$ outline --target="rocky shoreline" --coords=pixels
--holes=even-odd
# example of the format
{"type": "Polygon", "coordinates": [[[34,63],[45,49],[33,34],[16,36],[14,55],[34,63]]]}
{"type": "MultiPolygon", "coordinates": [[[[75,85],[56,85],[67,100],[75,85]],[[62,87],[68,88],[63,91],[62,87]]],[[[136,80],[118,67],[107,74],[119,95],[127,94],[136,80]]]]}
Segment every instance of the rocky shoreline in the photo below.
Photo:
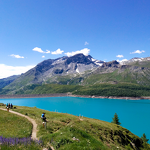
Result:
{"type": "Polygon", "coordinates": [[[68,96],[68,94],[66,93],[62,93],[58,94],[31,94],[17,95],[0,95],[0,99],[7,98],[33,98],[46,97],[61,97],[68,96]]]}
{"type": "Polygon", "coordinates": [[[46,97],[62,97],[66,96],[73,97],[79,97],[92,98],[96,98],[111,99],[118,99],[133,100],[137,100],[146,99],[150,100],[150,97],[124,97],[108,96],[100,96],[92,95],[94,96],[86,95],[72,95],[72,94],[68,92],[69,93],[65,93],[51,94],[35,94],[25,95],[27,94],[21,95],[0,95],[0,99],[9,98],[31,98],[46,97]]]}
{"type": "Polygon", "coordinates": [[[119,99],[132,100],[139,100],[146,99],[150,100],[150,97],[123,97],[109,96],[98,96],[94,95],[96,96],[92,95],[94,96],[82,95],[68,95],[71,97],[79,97],[92,98],[97,98],[110,99],[119,99]]]}

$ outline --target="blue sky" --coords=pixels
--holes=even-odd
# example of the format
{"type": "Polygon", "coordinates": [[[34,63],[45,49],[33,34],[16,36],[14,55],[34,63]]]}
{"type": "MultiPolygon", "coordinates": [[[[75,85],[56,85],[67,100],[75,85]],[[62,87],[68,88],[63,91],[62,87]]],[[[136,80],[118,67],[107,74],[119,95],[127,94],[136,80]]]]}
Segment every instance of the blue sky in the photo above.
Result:
{"type": "Polygon", "coordinates": [[[126,59],[128,60],[134,57],[149,57],[150,37],[150,0],[1,0],[0,3],[0,71],[1,69],[0,78],[7,77],[14,74],[19,74],[24,72],[46,59],[53,59],[64,56],[70,56],[80,52],[84,53],[86,55],[90,55],[96,59],[105,61],[120,60],[126,59]]]}

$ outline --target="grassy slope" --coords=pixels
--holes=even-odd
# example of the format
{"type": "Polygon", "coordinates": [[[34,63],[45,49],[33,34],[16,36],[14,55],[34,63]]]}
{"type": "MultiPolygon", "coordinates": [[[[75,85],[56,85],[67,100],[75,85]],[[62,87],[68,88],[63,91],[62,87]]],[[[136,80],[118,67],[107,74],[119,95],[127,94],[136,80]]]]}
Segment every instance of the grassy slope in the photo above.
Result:
{"type": "Polygon", "coordinates": [[[102,84],[97,84],[90,86],[81,88],[80,90],[72,92],[74,93],[72,94],[83,95],[91,95],[108,96],[118,96],[120,97],[125,96],[132,97],[145,96],[149,96],[150,94],[150,87],[145,86],[141,86],[137,84],[125,83],[113,84],[106,83],[102,84]]]}
{"type": "Polygon", "coordinates": [[[109,70],[103,70],[106,73],[102,73],[102,70],[101,71],[92,73],[90,72],[86,72],[83,74],[77,75],[73,77],[69,76],[55,76],[55,82],[51,81],[52,82],[46,82],[49,83],[60,84],[77,85],[91,85],[101,83],[114,82],[121,82],[132,83],[142,85],[149,85],[150,83],[150,78],[149,74],[150,72],[149,68],[142,69],[140,68],[133,67],[134,65],[128,68],[124,69],[117,69],[114,71],[110,73],[109,70]]]}
{"type": "Polygon", "coordinates": [[[46,113],[47,120],[49,121],[47,124],[47,129],[43,128],[42,126],[42,122],[40,117],[43,112],[43,110],[35,108],[25,107],[21,107],[17,106],[17,109],[14,110],[23,114],[27,113],[29,117],[35,119],[38,125],[38,137],[43,139],[45,144],[47,148],[50,142],[54,147],[54,148],[69,150],[82,150],[84,149],[89,150],[104,149],[102,150],[113,149],[118,149],[117,146],[118,148],[123,150],[128,149],[133,149],[130,142],[131,140],[138,148],[139,149],[144,149],[140,146],[142,146],[142,140],[138,137],[133,134],[128,130],[117,125],[110,123],[94,119],[87,118],[83,117],[81,122],[78,116],[75,116],[68,114],[59,113],[46,111],[44,110],[46,113]],[[80,140],[79,141],[75,140],[75,142],[72,138],[74,137],[80,140]]]}
{"type": "Polygon", "coordinates": [[[11,76],[7,78],[0,79],[0,88],[2,88],[8,85],[12,82],[18,77],[20,76],[15,75],[13,76],[11,76]]]}
{"type": "Polygon", "coordinates": [[[129,83],[122,83],[114,84],[106,83],[102,83],[100,84],[89,85],[84,86],[74,85],[68,85],[50,84],[45,84],[41,86],[39,85],[33,85],[25,87],[23,90],[19,90],[16,94],[46,94],[63,93],[72,92],[73,94],[82,95],[90,95],[109,96],[126,96],[130,97],[145,96],[150,96],[150,87],[146,86],[141,86],[137,84],[129,83]]]}
{"type": "Polygon", "coordinates": [[[45,84],[43,85],[34,85],[28,86],[26,87],[22,90],[17,91],[15,94],[50,94],[59,93],[63,93],[72,92],[81,88],[82,88],[82,86],[74,85],[67,85],[51,84],[45,84]]]}
{"type": "Polygon", "coordinates": [[[10,113],[2,110],[0,110],[0,136],[3,135],[5,137],[17,137],[21,138],[26,137],[30,137],[32,128],[32,125],[27,119],[17,115],[13,114],[10,113]]]}
{"type": "Polygon", "coordinates": [[[134,66],[145,67],[150,68],[150,61],[145,61],[139,62],[141,61],[135,61],[137,62],[132,62],[127,65],[131,65],[134,66]]]}
{"type": "Polygon", "coordinates": [[[15,80],[15,81],[11,83],[7,86],[4,87],[4,91],[7,90],[9,90],[9,94],[14,94],[14,90],[15,91],[19,89],[24,87],[24,86],[29,84],[30,85],[32,80],[35,78],[34,75],[33,76],[29,70],[28,72],[27,72],[22,76],[21,76],[15,80]]]}
{"type": "Polygon", "coordinates": [[[111,73],[97,74],[93,74],[86,78],[83,82],[84,85],[91,85],[100,83],[115,82],[113,81],[117,82],[132,83],[137,84],[137,82],[142,80],[145,83],[143,84],[149,83],[150,83],[150,82],[145,75],[141,76],[141,75],[137,73],[134,73],[130,72],[127,68],[124,72],[120,73],[119,74],[117,70],[111,73]]]}
{"type": "MultiPolygon", "coordinates": [[[[4,137],[3,138],[3,143],[4,141],[6,142],[9,138],[9,141],[14,141],[13,139],[17,138],[18,139],[22,138],[23,141],[22,142],[24,141],[24,138],[29,138],[31,136],[32,130],[32,123],[27,120],[27,119],[12,113],[6,111],[0,110],[0,138],[4,137]]],[[[35,142],[33,141],[32,140],[30,144],[27,144],[25,141],[24,144],[12,145],[10,145],[7,143],[1,145],[1,142],[0,145],[0,150],[42,150],[43,148],[35,142]]],[[[0,107],[5,108],[3,105],[2,107],[0,103],[0,107]]]]}

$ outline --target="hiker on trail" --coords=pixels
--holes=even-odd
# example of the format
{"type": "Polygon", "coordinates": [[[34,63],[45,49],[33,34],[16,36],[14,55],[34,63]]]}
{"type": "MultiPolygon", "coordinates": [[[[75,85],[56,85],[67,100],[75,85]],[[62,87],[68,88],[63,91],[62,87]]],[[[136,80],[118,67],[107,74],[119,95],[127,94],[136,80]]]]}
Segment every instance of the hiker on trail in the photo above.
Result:
{"type": "Polygon", "coordinates": [[[41,117],[43,121],[43,122],[47,122],[45,115],[45,114],[44,112],[41,116],[41,117]]]}
{"type": "Polygon", "coordinates": [[[9,109],[10,107],[10,102],[8,105],[9,109]]]}
{"type": "Polygon", "coordinates": [[[7,102],[6,106],[8,113],[9,111],[9,104],[7,102]]]}
{"type": "Polygon", "coordinates": [[[43,129],[45,125],[45,130],[46,128],[46,124],[47,120],[46,119],[45,114],[44,112],[41,116],[43,123],[43,129]]]}
{"type": "Polygon", "coordinates": [[[12,103],[11,103],[10,107],[12,110],[13,106],[12,103]]]}

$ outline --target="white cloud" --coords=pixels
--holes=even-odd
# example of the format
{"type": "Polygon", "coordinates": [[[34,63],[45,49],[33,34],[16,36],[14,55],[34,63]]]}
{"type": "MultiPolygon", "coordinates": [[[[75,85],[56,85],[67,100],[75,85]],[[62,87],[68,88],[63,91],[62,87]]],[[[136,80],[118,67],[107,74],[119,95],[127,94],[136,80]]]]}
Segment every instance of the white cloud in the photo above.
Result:
{"type": "Polygon", "coordinates": [[[90,49],[86,48],[84,48],[84,49],[73,52],[69,52],[65,53],[68,57],[81,53],[82,53],[86,56],[90,53],[90,49]]]}
{"type": "Polygon", "coordinates": [[[16,58],[25,58],[23,56],[15,55],[16,54],[12,54],[9,56],[16,58]]]}
{"type": "Polygon", "coordinates": [[[121,58],[125,56],[122,55],[118,55],[115,57],[121,58]]]}
{"type": "Polygon", "coordinates": [[[129,53],[131,54],[135,54],[136,53],[140,54],[146,52],[143,50],[139,51],[141,50],[136,50],[136,51],[129,53]]]}
{"type": "Polygon", "coordinates": [[[58,50],[51,52],[51,54],[62,54],[64,51],[60,49],[56,49],[58,50]]]}
{"type": "Polygon", "coordinates": [[[44,52],[41,48],[35,47],[35,48],[31,50],[36,51],[40,53],[49,53],[51,52],[49,50],[46,50],[46,52],[44,52]]]}
{"type": "Polygon", "coordinates": [[[35,65],[23,66],[9,66],[4,64],[0,64],[0,68],[1,72],[0,75],[0,79],[8,77],[14,75],[21,75],[19,74],[24,73],[30,69],[34,67],[35,67],[35,65]]]}
{"type": "Polygon", "coordinates": [[[47,49],[45,53],[50,53],[49,49],[48,51],[47,49]]]}
{"type": "Polygon", "coordinates": [[[88,45],[90,44],[86,41],[84,45],[88,45]]]}
{"type": "Polygon", "coordinates": [[[45,58],[45,56],[42,56],[42,58],[45,58]]]}
{"type": "Polygon", "coordinates": [[[45,53],[44,52],[41,48],[35,47],[35,48],[31,50],[36,51],[41,53],[45,53]]]}

